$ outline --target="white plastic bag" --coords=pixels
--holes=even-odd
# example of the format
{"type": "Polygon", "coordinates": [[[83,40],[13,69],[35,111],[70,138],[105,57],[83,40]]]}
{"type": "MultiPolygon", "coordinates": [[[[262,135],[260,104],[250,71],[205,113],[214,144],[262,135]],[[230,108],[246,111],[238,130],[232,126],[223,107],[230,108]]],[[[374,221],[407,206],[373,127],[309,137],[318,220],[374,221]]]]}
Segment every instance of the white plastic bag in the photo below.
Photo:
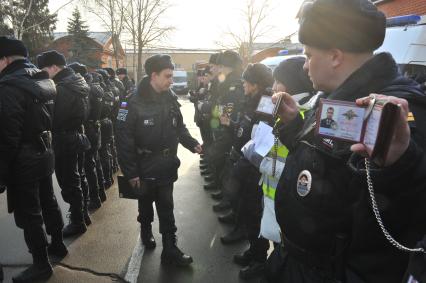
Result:
{"type": "Polygon", "coordinates": [[[280,232],[280,228],[276,220],[274,202],[275,201],[269,198],[270,197],[263,196],[263,200],[264,206],[263,213],[261,221],[260,236],[261,236],[266,239],[270,240],[276,243],[280,243],[281,241],[280,232]]]}

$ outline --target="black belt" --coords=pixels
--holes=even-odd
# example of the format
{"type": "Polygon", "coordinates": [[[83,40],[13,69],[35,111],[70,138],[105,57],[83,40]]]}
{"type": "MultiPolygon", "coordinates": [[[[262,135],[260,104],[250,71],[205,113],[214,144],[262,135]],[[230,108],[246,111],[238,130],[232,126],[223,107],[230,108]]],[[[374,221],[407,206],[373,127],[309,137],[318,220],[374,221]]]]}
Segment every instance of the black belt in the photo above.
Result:
{"type": "Polygon", "coordinates": [[[148,156],[153,155],[161,155],[165,157],[176,155],[176,152],[172,151],[170,148],[166,148],[158,151],[152,151],[147,149],[143,149],[137,148],[137,153],[140,155],[148,156]]]}

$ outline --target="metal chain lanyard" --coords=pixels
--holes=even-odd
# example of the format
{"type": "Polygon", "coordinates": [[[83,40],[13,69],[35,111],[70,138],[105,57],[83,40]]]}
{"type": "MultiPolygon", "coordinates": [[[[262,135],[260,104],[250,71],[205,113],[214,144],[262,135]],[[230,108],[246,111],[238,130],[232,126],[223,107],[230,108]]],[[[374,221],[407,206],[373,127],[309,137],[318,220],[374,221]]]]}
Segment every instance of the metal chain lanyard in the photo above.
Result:
{"type": "Polygon", "coordinates": [[[273,156],[272,173],[272,177],[276,178],[275,177],[276,169],[276,164],[278,156],[278,134],[279,134],[278,130],[276,126],[275,125],[273,129],[274,139],[274,145],[273,156]]]}
{"type": "Polygon", "coordinates": [[[390,234],[385,227],[381,218],[380,214],[375,197],[374,191],[373,184],[370,172],[370,162],[368,158],[365,158],[365,164],[367,180],[368,188],[370,196],[371,201],[372,209],[374,213],[376,220],[382,231],[382,232],[388,241],[395,247],[400,250],[407,252],[425,253],[425,250],[422,248],[414,248],[414,249],[406,247],[401,244],[394,239],[390,234]]]}

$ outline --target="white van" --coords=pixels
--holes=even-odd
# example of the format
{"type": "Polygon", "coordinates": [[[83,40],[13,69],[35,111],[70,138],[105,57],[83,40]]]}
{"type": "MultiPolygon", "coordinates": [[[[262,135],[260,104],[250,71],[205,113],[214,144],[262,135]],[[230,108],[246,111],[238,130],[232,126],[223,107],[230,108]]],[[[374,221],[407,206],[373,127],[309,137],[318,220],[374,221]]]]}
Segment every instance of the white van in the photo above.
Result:
{"type": "Polygon", "coordinates": [[[188,86],[188,76],[186,71],[182,70],[174,70],[173,73],[173,79],[172,90],[177,94],[187,94],[189,89],[188,86]]]}
{"type": "MultiPolygon", "coordinates": [[[[387,52],[391,53],[402,72],[411,75],[421,72],[426,72],[426,25],[406,25],[402,26],[388,27],[386,30],[386,36],[383,45],[374,53],[387,52]]],[[[403,16],[407,18],[411,16],[403,16]]]]}

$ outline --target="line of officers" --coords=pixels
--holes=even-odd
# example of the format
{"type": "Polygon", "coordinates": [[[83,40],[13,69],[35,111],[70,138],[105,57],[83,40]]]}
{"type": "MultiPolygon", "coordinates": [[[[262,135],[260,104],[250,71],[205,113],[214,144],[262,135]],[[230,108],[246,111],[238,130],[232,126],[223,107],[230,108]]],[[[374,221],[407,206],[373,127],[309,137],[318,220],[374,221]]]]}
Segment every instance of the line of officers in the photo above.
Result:
{"type": "MultiPolygon", "coordinates": [[[[200,163],[200,170],[206,182],[204,188],[209,191],[214,191],[211,195],[218,203],[213,206],[213,210],[222,214],[217,218],[220,222],[235,226],[230,232],[220,238],[222,244],[229,245],[243,241],[248,239],[249,245],[248,250],[234,256],[233,261],[242,267],[239,274],[240,278],[249,280],[263,275],[269,247],[269,240],[261,235],[261,221],[263,213],[263,194],[273,200],[278,181],[259,169],[261,155],[249,160],[243,152],[248,150],[245,145],[250,141],[258,123],[263,122],[274,128],[275,118],[271,115],[263,115],[256,110],[263,96],[270,96],[275,92],[286,92],[297,96],[299,105],[306,107],[314,96],[314,90],[307,73],[303,71],[304,57],[296,57],[285,60],[273,71],[261,63],[249,64],[243,72],[241,57],[234,50],[211,55],[209,62],[209,66],[199,72],[200,87],[196,91],[191,93],[190,99],[195,105],[195,115],[194,119],[200,130],[203,142],[203,154],[200,163]],[[268,177],[272,178],[272,182],[267,181],[268,177]]],[[[274,163],[282,161],[285,156],[276,155],[274,163]]],[[[268,157],[273,157],[274,153],[272,149],[268,157]]],[[[275,148],[281,155],[282,150],[275,148]]]]}
{"type": "Polygon", "coordinates": [[[113,183],[113,173],[118,171],[117,157],[114,138],[114,119],[117,114],[120,101],[125,101],[134,92],[134,84],[127,76],[127,69],[118,69],[117,73],[111,68],[100,69],[90,73],[85,66],[77,62],[67,65],[64,55],[54,50],[45,52],[37,56],[37,67],[28,60],[28,51],[21,41],[12,38],[1,36],[0,41],[0,169],[0,184],[2,193],[7,189],[8,207],[9,212],[14,214],[16,225],[23,230],[26,243],[33,258],[33,265],[13,278],[13,282],[29,282],[49,278],[53,272],[47,255],[63,258],[68,252],[62,238],[83,234],[91,223],[89,211],[99,209],[107,197],[105,192],[113,183]],[[53,191],[52,176],[54,171],[64,200],[69,206],[69,224],[64,227],[62,215],[53,191]],[[51,243],[48,243],[42,224],[51,238],[51,243]]]}

